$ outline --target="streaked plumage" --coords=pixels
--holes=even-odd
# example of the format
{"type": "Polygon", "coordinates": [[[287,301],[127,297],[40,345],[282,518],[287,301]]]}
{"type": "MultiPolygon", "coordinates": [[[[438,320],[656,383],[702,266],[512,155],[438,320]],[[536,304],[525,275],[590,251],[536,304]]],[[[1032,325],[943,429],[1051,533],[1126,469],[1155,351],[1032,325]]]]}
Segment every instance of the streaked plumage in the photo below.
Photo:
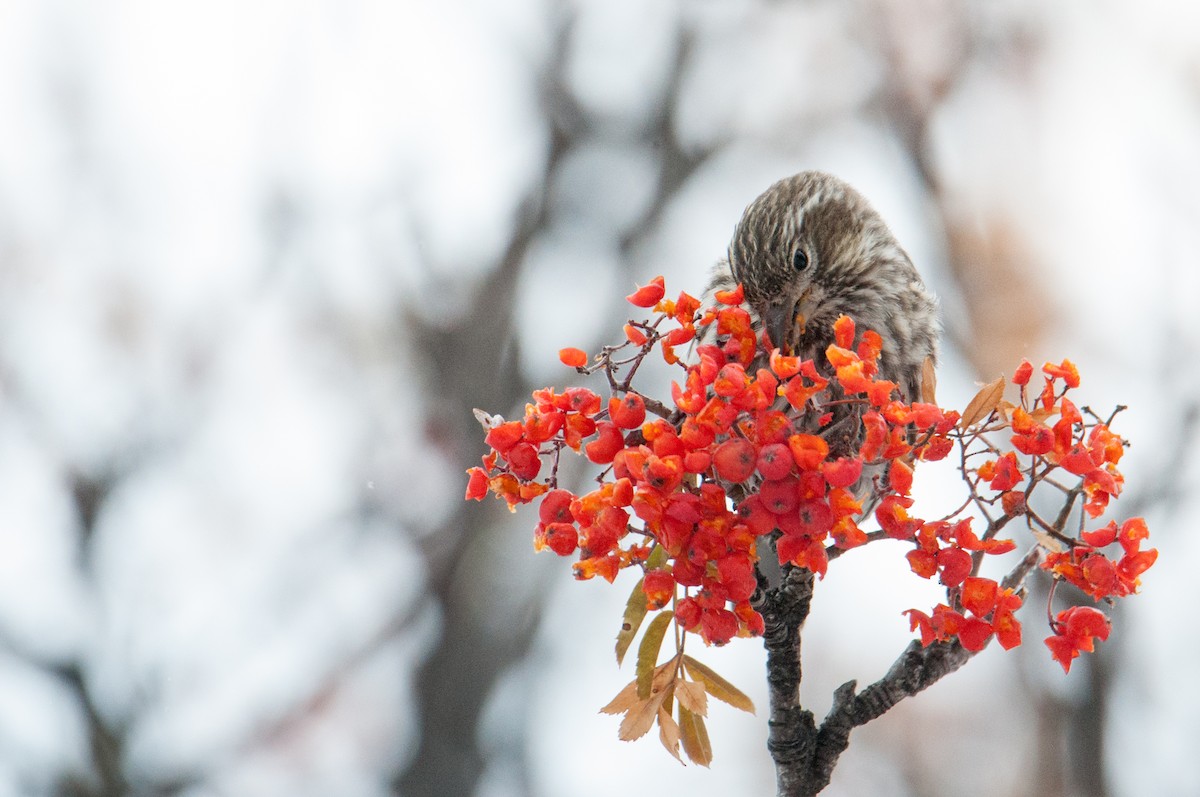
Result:
{"type": "MultiPolygon", "coordinates": [[[[744,285],[746,302],[760,324],[766,325],[774,344],[794,354],[820,362],[825,349],[833,340],[832,324],[842,313],[854,318],[859,330],[874,329],[885,339],[879,375],[898,384],[904,401],[919,400],[922,368],[927,358],[936,360],[938,328],[936,299],[926,288],[910,260],[882,220],[859,193],[838,178],[810,170],[778,181],[748,206],[734,232],[726,260],[719,263],[709,290],[731,287],[739,281],[744,285]]],[[[836,455],[854,453],[861,442],[858,419],[862,409],[837,405],[833,423],[820,430],[836,455]]],[[[799,426],[817,432],[816,419],[798,418],[799,426]]]]}

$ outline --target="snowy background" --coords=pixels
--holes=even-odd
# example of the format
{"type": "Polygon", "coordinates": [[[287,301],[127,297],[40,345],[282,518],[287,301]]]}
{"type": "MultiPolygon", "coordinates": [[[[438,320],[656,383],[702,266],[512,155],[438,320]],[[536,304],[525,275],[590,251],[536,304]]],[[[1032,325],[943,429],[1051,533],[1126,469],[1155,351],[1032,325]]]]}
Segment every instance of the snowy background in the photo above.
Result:
{"type": "MultiPolygon", "coordinates": [[[[567,378],[553,353],[567,344],[592,350],[620,331],[631,286],[661,272],[670,288],[698,291],[745,205],[774,180],[806,167],[837,172],[873,200],[942,300],[947,332],[938,398],[952,408],[1020,360],[1076,359],[1095,406],[1131,405],[1117,427],[1133,440],[1121,513],[1146,513],[1162,556],[1139,596],[1120,609],[1113,639],[1065,678],[1039,643],[1038,607],[1026,611],[1028,645],[1008,654],[993,646],[963,670],[854,735],[829,795],[1194,795],[1200,788],[1200,692],[1194,617],[1200,436],[1200,5],[1182,0],[1074,2],[911,0],[488,0],[308,2],[0,0],[0,795],[241,795],[436,796],[772,794],[760,646],[746,641],[701,656],[757,699],[759,717],[713,707],[713,770],[678,766],[654,742],[618,743],[615,720],[595,713],[631,676],[612,665],[611,643],[630,582],[574,584],[564,563],[530,551],[531,515],[463,503],[464,471],[483,452],[472,406],[510,414],[534,387],[567,378]]],[[[891,548],[843,558],[819,589],[806,637],[805,701],[821,714],[841,681],[879,677],[910,636],[898,611],[934,597],[891,548]]],[[[935,496],[941,476],[919,474],[935,496]]]]}

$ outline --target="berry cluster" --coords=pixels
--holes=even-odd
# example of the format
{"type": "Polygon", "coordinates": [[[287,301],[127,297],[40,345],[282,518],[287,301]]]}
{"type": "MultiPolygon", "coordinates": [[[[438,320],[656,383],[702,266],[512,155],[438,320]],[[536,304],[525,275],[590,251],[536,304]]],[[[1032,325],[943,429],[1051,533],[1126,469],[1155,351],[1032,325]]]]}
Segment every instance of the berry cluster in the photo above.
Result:
{"type": "MultiPolygon", "coordinates": [[[[1124,486],[1117,466],[1127,444],[1102,420],[1066,397],[1080,382],[1072,363],[1046,364],[1041,392],[1031,392],[1032,364],[1023,361],[1011,380],[1020,393],[1017,403],[1005,401],[1003,378],[984,387],[962,414],[941,409],[932,400],[903,402],[894,383],[878,377],[883,340],[844,316],[833,326],[834,340],[817,362],[784,355],[757,332],[740,288],[716,294],[716,305],[707,308],[686,292],[667,300],[661,276],[626,298],[635,306],[654,309],[653,317],[625,325],[626,341],[591,358],[580,349],[561,349],[560,360],[584,375],[603,371],[608,379],[608,398],[584,387],[536,390],[520,421],[481,415],[490,452],[469,473],[467,498],[496,494],[512,507],[540,499],[534,547],[573,557],[576,577],[613,579],[626,567],[641,570],[640,597],[648,610],[671,609],[674,623],[714,645],[763,632],[763,620],[753,605],[761,538],[768,538],[781,565],[806,568],[821,576],[841,552],[882,538],[905,541],[907,566],[921,578],[937,578],[947,589],[947,600],[928,613],[911,608],[905,613],[924,644],[955,640],[971,651],[981,650],[994,635],[1005,649],[1021,642],[1019,579],[1006,583],[980,575],[984,556],[1007,554],[1017,546],[998,533],[1018,518],[1030,529],[1044,569],[1098,600],[1130,595],[1157,552],[1139,548],[1148,533],[1141,518],[1074,535],[1066,529],[1073,516],[1100,516],[1124,486]],[[955,451],[968,496],[958,510],[932,521],[910,515],[914,463],[947,459],[955,451]],[[667,403],[638,392],[631,383],[639,365],[655,350],[682,372],[667,403]],[[578,493],[559,485],[558,465],[566,448],[602,467],[594,489],[578,493]],[[858,431],[835,444],[826,433],[837,411],[851,406],[858,431]],[[1057,516],[1045,519],[1030,506],[1033,494],[1056,494],[1057,516]],[[1113,543],[1122,549],[1120,560],[1108,559],[1100,550],[1113,543]],[[695,348],[685,364],[675,350],[687,343],[695,348]]],[[[1107,621],[1097,609],[1070,609],[1052,620],[1048,647],[1063,667],[1107,633],[1107,621]]]]}

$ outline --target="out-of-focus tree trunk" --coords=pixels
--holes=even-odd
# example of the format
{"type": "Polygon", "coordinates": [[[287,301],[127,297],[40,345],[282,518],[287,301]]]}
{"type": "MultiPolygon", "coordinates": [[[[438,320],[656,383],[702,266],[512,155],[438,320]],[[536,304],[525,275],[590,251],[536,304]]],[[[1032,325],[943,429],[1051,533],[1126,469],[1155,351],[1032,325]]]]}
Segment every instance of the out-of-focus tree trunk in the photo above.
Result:
{"type": "MultiPolygon", "coordinates": [[[[527,539],[496,541],[495,532],[502,513],[495,502],[463,507],[425,541],[430,563],[432,597],[441,611],[438,643],[421,667],[416,689],[420,708],[420,745],[408,768],[396,778],[397,793],[406,797],[471,794],[487,765],[478,737],[480,716],[499,677],[525,655],[537,625],[537,580],[515,579],[511,572],[496,572],[492,565],[496,548],[517,546],[526,557],[527,539]]],[[[557,220],[549,199],[563,160],[585,141],[605,137],[582,112],[564,81],[564,67],[570,41],[570,21],[559,29],[556,46],[540,77],[549,145],[537,195],[528,197],[501,263],[480,290],[461,323],[446,329],[410,318],[421,351],[431,396],[451,398],[428,408],[431,422],[450,443],[456,460],[468,463],[480,448],[480,427],[470,411],[481,404],[512,406],[537,386],[523,381],[513,329],[514,290],[530,244],[557,220]]],[[[680,30],[662,101],[653,117],[632,130],[623,145],[652,148],[660,159],[654,197],[614,242],[627,270],[678,191],[711,153],[705,149],[685,152],[675,138],[675,111],[690,40],[686,30],[680,30]]],[[[520,717],[514,717],[513,733],[521,734],[520,717]]],[[[523,761],[509,763],[523,772],[523,761]]]]}
{"type": "MultiPolygon", "coordinates": [[[[1033,244],[1001,208],[973,208],[953,192],[941,175],[930,136],[933,118],[962,75],[983,57],[982,45],[961,9],[944,8],[943,24],[917,36],[901,15],[883,13],[879,32],[890,63],[889,78],[881,92],[883,106],[908,151],[944,233],[947,263],[961,306],[946,330],[950,344],[959,348],[982,382],[1007,374],[1031,351],[1041,349],[1055,304],[1035,275],[1046,271],[1033,244]],[[929,52],[948,54],[938,59],[929,52]]],[[[1027,770],[1031,773],[1026,793],[1031,797],[1072,794],[1102,797],[1110,793],[1106,779],[1104,748],[1111,661],[1116,652],[1111,646],[1099,651],[1087,669],[1087,684],[1078,685],[1082,700],[1064,700],[1047,692],[1040,683],[1026,679],[1029,714],[1036,717],[1034,750],[1037,758],[1027,770]]],[[[1039,605],[1045,590],[1035,588],[1043,579],[1030,579],[1035,594],[1026,602],[1039,605]]],[[[1038,52],[1016,47],[1024,58],[1035,59],[1038,52]]]]}

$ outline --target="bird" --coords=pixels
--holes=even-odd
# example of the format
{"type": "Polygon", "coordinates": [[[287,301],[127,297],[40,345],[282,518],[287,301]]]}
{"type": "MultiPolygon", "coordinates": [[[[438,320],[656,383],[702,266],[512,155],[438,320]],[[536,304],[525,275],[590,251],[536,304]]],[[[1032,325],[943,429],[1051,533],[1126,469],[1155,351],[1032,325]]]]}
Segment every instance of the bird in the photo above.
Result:
{"type": "MultiPolygon", "coordinates": [[[[708,288],[709,294],[742,284],[746,306],[759,330],[765,328],[772,344],[786,353],[823,365],[826,348],[834,341],[833,323],[843,314],[854,319],[859,336],[865,329],[873,329],[884,338],[878,377],[897,383],[901,401],[920,401],[924,369],[936,363],[940,330],[937,301],[880,215],[859,192],[838,177],[819,171],[803,171],[775,183],[748,205],[734,231],[725,258],[717,263],[708,288]]],[[[861,403],[835,403],[833,422],[801,417],[795,419],[800,430],[818,432],[827,439],[833,456],[852,456],[862,441],[861,403]]]]}

